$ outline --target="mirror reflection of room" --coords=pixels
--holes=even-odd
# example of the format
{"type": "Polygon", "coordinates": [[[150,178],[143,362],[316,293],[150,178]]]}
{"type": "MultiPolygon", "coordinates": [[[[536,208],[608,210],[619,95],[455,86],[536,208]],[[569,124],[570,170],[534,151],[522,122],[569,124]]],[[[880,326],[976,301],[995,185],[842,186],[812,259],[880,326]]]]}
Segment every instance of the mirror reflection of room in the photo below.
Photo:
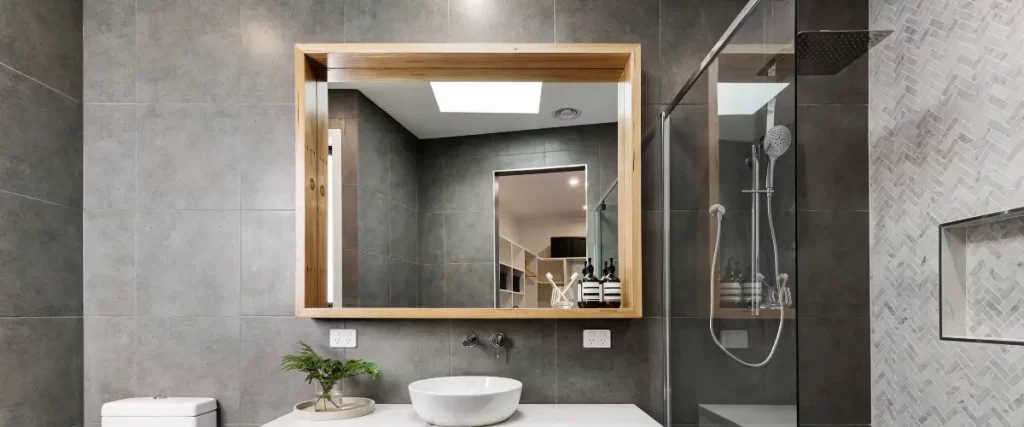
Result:
{"type": "MultiPolygon", "coordinates": [[[[568,177],[559,178],[561,187],[542,184],[533,186],[528,200],[524,199],[521,223],[542,241],[510,239],[530,251],[537,262],[552,258],[551,236],[578,239],[583,251],[573,253],[581,265],[560,261],[530,271],[529,275],[550,271],[562,280],[581,268],[587,254],[593,258],[598,248],[587,248],[585,241],[615,243],[615,238],[597,239],[587,217],[616,183],[618,142],[617,83],[489,82],[331,82],[328,94],[329,152],[328,165],[328,302],[333,307],[507,308],[550,308],[551,284],[530,287],[527,295],[525,263],[519,271],[523,285],[503,291],[499,260],[500,216],[496,208],[496,171],[575,167],[577,184],[570,188],[568,177]],[[539,225],[544,221],[560,221],[562,217],[542,218],[543,213],[563,208],[565,187],[573,189],[572,216],[577,224],[549,236],[539,225]]],[[[603,230],[614,237],[616,230],[603,230]]]]}
{"type": "Polygon", "coordinates": [[[586,168],[582,166],[556,169],[524,169],[496,172],[495,184],[498,240],[498,308],[527,308],[550,307],[552,292],[559,292],[573,272],[581,270],[587,256],[587,239],[586,168]]]}

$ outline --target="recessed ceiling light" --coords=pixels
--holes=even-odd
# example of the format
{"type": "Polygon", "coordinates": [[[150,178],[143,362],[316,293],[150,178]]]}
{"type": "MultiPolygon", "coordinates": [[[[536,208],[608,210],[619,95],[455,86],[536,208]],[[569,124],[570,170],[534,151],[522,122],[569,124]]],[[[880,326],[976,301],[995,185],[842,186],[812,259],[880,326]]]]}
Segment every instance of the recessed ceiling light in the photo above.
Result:
{"type": "Polygon", "coordinates": [[[568,107],[563,107],[565,108],[560,108],[554,111],[552,114],[553,117],[560,120],[572,120],[577,118],[581,115],[581,111],[579,109],[568,107]]]}
{"type": "Polygon", "coordinates": [[[440,112],[447,113],[497,113],[520,114],[538,114],[542,89],[542,82],[430,82],[440,112]]]}
{"type": "Polygon", "coordinates": [[[718,95],[718,115],[750,115],[756,113],[786,88],[790,83],[717,83],[718,95]]]}
{"type": "Polygon", "coordinates": [[[578,186],[579,182],[579,179],[576,177],[571,177],[568,182],[568,183],[571,187],[575,187],[578,186]]]}

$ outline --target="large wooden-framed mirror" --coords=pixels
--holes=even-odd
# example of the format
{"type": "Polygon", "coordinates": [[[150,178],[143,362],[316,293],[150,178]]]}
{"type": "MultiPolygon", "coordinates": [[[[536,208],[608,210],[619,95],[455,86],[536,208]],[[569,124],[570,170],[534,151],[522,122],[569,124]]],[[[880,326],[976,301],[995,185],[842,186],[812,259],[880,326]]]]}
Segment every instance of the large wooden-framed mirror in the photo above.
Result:
{"type": "Polygon", "coordinates": [[[640,47],[636,44],[300,44],[295,46],[296,128],[296,315],[312,318],[636,318],[643,316],[640,221],[640,47]],[[589,262],[594,276],[609,282],[597,292],[572,279],[573,273],[584,272],[589,262]],[[567,293],[573,305],[555,301],[567,293]]]}

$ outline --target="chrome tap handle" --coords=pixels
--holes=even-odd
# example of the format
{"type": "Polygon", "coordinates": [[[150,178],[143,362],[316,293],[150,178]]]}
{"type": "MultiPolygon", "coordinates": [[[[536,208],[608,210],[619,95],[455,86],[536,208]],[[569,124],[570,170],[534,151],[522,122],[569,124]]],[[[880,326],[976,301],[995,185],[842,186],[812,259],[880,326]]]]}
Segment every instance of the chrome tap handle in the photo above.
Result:
{"type": "Polygon", "coordinates": [[[469,348],[476,347],[479,342],[478,336],[474,333],[470,333],[466,335],[462,344],[464,347],[469,348]]]}
{"type": "Polygon", "coordinates": [[[506,347],[508,340],[508,336],[501,332],[497,332],[491,336],[491,343],[494,348],[495,346],[496,354],[496,358],[500,358],[500,351],[506,347]]]}

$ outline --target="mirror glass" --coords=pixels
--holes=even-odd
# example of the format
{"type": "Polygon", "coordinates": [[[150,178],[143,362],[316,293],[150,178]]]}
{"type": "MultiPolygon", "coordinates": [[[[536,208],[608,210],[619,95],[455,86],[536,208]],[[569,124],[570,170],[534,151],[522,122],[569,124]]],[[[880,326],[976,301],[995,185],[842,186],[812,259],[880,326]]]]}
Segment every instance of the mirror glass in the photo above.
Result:
{"type": "Polygon", "coordinates": [[[331,82],[328,93],[329,152],[328,167],[328,300],[331,307],[510,308],[550,308],[551,285],[545,276],[549,271],[558,284],[582,269],[584,260],[592,258],[600,277],[601,261],[615,257],[617,234],[615,193],[618,163],[617,83],[487,82],[331,82]]]}

